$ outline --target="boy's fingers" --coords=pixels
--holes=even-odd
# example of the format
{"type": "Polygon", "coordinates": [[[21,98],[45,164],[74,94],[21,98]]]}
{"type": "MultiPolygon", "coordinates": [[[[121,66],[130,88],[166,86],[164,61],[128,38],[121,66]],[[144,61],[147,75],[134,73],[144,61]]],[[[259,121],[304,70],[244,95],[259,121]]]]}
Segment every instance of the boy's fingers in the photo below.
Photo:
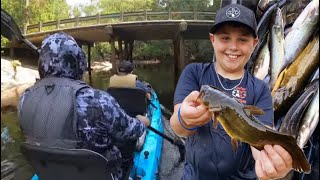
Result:
{"type": "Polygon", "coordinates": [[[287,168],[285,163],[281,157],[274,149],[271,145],[267,145],[264,147],[267,153],[269,158],[271,159],[273,164],[274,164],[275,167],[278,172],[281,171],[281,172],[285,170],[287,168]]]}
{"type": "Polygon", "coordinates": [[[266,174],[267,174],[269,178],[274,178],[277,174],[277,172],[273,164],[269,158],[265,150],[262,150],[261,153],[261,159],[263,162],[264,170],[266,174]]]}
{"type": "Polygon", "coordinates": [[[200,93],[197,91],[192,91],[185,99],[185,101],[189,101],[188,102],[197,100],[197,98],[198,98],[200,93]]]}
{"type": "Polygon", "coordinates": [[[264,172],[260,158],[259,160],[256,160],[255,166],[256,174],[259,180],[263,180],[267,178],[267,174],[264,172]]]}
{"type": "Polygon", "coordinates": [[[286,166],[287,167],[292,168],[292,165],[293,161],[291,155],[282,147],[278,145],[274,145],[274,147],[273,145],[274,149],[279,155],[283,160],[285,162],[286,166]]]}

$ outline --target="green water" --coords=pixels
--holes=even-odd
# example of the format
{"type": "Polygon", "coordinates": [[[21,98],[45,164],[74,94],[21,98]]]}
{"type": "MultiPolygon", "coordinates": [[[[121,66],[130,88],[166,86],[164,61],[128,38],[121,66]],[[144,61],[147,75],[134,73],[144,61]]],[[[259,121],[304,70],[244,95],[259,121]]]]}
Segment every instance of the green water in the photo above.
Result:
{"type": "MultiPolygon", "coordinates": [[[[20,152],[20,143],[23,142],[23,137],[20,130],[19,125],[17,121],[17,113],[15,109],[8,109],[4,110],[1,110],[1,161],[8,160],[18,166],[15,171],[14,179],[19,180],[30,180],[33,174],[33,170],[28,164],[25,159],[20,152]]],[[[162,105],[163,105],[172,111],[173,107],[172,103],[175,84],[174,71],[174,65],[167,63],[163,64],[151,65],[136,66],[134,73],[137,74],[140,80],[149,82],[157,93],[160,101],[162,105]]],[[[96,72],[92,71],[92,87],[104,90],[108,87],[109,79],[112,74],[109,72],[96,72]]],[[[84,80],[89,83],[89,79],[87,73],[84,77],[84,80]]]]}

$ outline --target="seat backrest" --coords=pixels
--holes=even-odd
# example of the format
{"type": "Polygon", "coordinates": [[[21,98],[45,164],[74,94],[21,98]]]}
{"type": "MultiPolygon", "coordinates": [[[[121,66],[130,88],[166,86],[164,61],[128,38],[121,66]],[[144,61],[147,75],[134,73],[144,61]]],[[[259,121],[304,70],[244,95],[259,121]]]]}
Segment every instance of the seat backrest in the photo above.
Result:
{"type": "Polygon", "coordinates": [[[31,165],[34,169],[36,173],[40,180],[86,180],[90,179],[99,180],[112,180],[113,178],[110,169],[115,166],[103,156],[100,154],[90,150],[84,149],[72,149],[54,148],[50,148],[33,145],[26,143],[22,143],[21,147],[21,151],[31,165]]]}
{"type": "Polygon", "coordinates": [[[144,90],[137,88],[109,87],[107,91],[110,95],[114,97],[119,104],[125,111],[126,113],[132,117],[134,117],[139,114],[141,115],[145,115],[147,110],[147,105],[146,94],[144,90]]]}

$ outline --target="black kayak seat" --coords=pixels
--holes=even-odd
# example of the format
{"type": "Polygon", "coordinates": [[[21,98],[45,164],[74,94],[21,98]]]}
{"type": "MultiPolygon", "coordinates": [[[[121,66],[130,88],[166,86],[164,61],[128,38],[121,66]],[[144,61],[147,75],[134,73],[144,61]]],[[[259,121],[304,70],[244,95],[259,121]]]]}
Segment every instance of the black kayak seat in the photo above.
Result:
{"type": "Polygon", "coordinates": [[[35,171],[40,180],[113,180],[110,170],[115,165],[105,158],[105,157],[98,153],[90,150],[84,149],[69,149],[50,147],[43,147],[26,143],[22,143],[21,147],[21,151],[35,171]]]}
{"type": "Polygon", "coordinates": [[[147,111],[147,105],[146,94],[144,90],[137,88],[116,87],[115,87],[109,87],[106,91],[112,96],[113,96],[118,103],[125,111],[129,116],[134,117],[139,114],[140,115],[145,115],[147,111]]]}

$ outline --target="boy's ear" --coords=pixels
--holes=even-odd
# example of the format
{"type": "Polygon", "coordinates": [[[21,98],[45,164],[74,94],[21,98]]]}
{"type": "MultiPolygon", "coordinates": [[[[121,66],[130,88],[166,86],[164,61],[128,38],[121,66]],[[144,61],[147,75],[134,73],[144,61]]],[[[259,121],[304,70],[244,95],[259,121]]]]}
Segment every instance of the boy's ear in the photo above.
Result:
{"type": "Polygon", "coordinates": [[[209,32],[210,41],[213,42],[214,40],[214,35],[210,33],[209,32]]]}
{"type": "Polygon", "coordinates": [[[259,40],[259,39],[257,36],[256,39],[255,37],[253,44],[254,42],[253,46],[254,45],[255,48],[257,44],[258,44],[259,40]]]}

